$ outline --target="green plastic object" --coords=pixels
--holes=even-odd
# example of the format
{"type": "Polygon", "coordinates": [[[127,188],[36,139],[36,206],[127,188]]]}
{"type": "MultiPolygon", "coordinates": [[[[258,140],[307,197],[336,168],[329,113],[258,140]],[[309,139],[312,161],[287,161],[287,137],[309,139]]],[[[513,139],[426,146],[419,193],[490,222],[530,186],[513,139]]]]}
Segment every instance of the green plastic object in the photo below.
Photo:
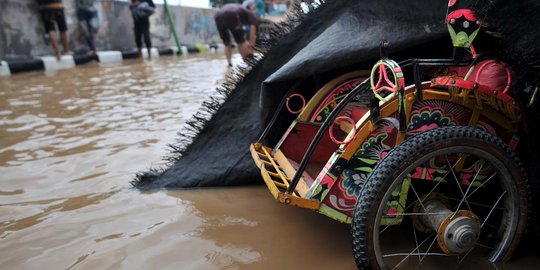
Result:
{"type": "Polygon", "coordinates": [[[180,40],[177,33],[175,23],[173,19],[168,5],[167,0],[164,0],[164,5],[165,11],[167,15],[169,23],[171,27],[171,30],[173,34],[178,50],[178,54],[182,55],[180,40]]]}

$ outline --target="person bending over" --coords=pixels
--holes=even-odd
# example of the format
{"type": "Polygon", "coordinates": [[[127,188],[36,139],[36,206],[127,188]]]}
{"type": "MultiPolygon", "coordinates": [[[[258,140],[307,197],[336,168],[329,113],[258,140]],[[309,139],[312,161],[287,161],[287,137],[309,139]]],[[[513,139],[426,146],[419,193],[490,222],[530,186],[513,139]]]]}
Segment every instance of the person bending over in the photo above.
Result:
{"type": "Polygon", "coordinates": [[[63,47],[63,54],[68,54],[72,53],[68,49],[67,26],[64,13],[64,5],[62,0],[37,0],[44,25],[45,29],[49,36],[49,39],[54,50],[56,56],[59,61],[62,54],[61,54],[57,40],[56,27],[57,26],[60,33],[62,43],[63,47]]]}
{"type": "Polygon", "coordinates": [[[229,67],[232,66],[231,58],[232,54],[231,39],[231,32],[238,47],[240,53],[244,59],[253,53],[253,47],[255,46],[256,38],[256,27],[258,26],[259,22],[258,18],[251,12],[245,8],[240,4],[226,4],[216,12],[214,17],[219,34],[225,46],[225,52],[229,67]],[[246,40],[245,35],[245,28],[249,28],[249,41],[246,40]]]}

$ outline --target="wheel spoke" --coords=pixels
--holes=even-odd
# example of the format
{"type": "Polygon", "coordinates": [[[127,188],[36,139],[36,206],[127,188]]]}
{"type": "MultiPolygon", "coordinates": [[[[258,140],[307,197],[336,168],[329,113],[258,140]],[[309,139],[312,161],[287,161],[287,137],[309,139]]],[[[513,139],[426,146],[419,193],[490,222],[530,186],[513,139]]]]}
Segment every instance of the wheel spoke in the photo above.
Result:
{"type": "Polygon", "coordinates": [[[500,201],[505,195],[507,192],[507,190],[505,190],[502,195],[498,198],[493,207],[489,212],[481,226],[482,229],[484,225],[487,221],[491,215],[493,211],[500,201]]]}
{"type": "MultiPolygon", "coordinates": [[[[401,214],[395,213],[397,214],[391,216],[385,215],[381,215],[384,216],[390,217],[397,216],[406,216],[413,213],[404,213],[408,210],[413,206],[416,201],[416,200],[409,205],[410,206],[404,207],[400,204],[404,209],[403,212],[405,212],[401,214]]],[[[398,219],[394,219],[391,223],[385,226],[379,233],[380,234],[384,233],[389,227],[394,225],[397,224],[398,219]]]]}
{"type": "Polygon", "coordinates": [[[430,216],[443,215],[447,215],[447,213],[440,213],[434,212],[432,213],[406,213],[398,214],[398,213],[391,215],[384,215],[384,217],[404,216],[430,216]]]}
{"type": "MultiPolygon", "coordinates": [[[[462,196],[463,196],[463,199],[467,205],[468,209],[471,210],[471,208],[466,199],[460,184],[458,179],[452,167],[451,170],[454,179],[462,196]]],[[[446,160],[449,166],[451,166],[449,160],[448,161],[448,157],[446,154],[446,160]]],[[[458,210],[460,209],[455,209],[458,210]]]]}
{"type": "Polygon", "coordinates": [[[411,183],[410,187],[412,190],[417,199],[424,211],[425,212],[427,212],[427,210],[424,205],[421,198],[420,198],[418,194],[414,188],[414,187],[411,183]]]}
{"type": "MultiPolygon", "coordinates": [[[[381,235],[387,229],[391,226],[396,224],[397,223],[397,219],[396,219],[389,224],[384,227],[380,232],[381,235]]],[[[436,189],[443,181],[438,181],[436,185],[428,192],[426,197],[427,197],[435,191],[436,189]]],[[[409,206],[405,207],[402,206],[404,205],[399,204],[404,208],[403,212],[405,212],[411,208],[416,202],[417,201],[413,201],[409,206]]],[[[451,168],[453,168],[461,161],[462,157],[460,157],[453,166],[451,164],[451,168]]],[[[446,179],[446,178],[450,172],[449,170],[444,176],[443,178],[446,179]]],[[[409,214],[400,214],[405,216],[408,215],[415,215],[411,213],[409,214]]],[[[430,172],[428,170],[428,172],[432,178],[433,180],[433,178],[430,172]]],[[[411,187],[413,184],[411,180],[411,182],[411,187]]],[[[424,213],[424,214],[429,215],[428,213],[424,213]]],[[[421,201],[420,201],[418,202],[423,202],[421,201]]]]}
{"type": "Polygon", "coordinates": [[[470,198],[473,194],[490,181],[497,173],[496,172],[492,175],[485,181],[472,192],[468,195],[466,199],[470,198]]]}
{"type": "MultiPolygon", "coordinates": [[[[493,206],[480,203],[471,201],[468,201],[470,205],[481,206],[481,207],[492,208],[493,206]]],[[[448,199],[454,201],[461,201],[461,199],[454,198],[450,197],[445,197],[448,199]]],[[[494,209],[499,210],[505,210],[505,209],[501,207],[497,207],[494,209]]]]}
{"type": "MultiPolygon", "coordinates": [[[[446,180],[446,178],[450,172],[450,170],[451,172],[456,165],[461,161],[462,157],[460,157],[452,167],[451,165],[451,169],[447,172],[446,173],[442,178],[446,180]]],[[[433,192],[443,181],[438,181],[436,185],[429,191],[425,197],[429,197],[433,192]]],[[[432,174],[427,169],[427,173],[430,175],[431,179],[434,179],[432,174]]],[[[428,165],[427,167],[429,167],[428,165]]]]}
{"type": "MultiPolygon", "coordinates": [[[[456,270],[466,258],[474,249],[475,248],[472,248],[461,258],[456,266],[456,270]]],[[[481,244],[477,242],[475,245],[479,247],[485,248],[489,250],[491,250],[494,248],[483,244],[481,244]]]]}
{"type": "MultiPolygon", "coordinates": [[[[408,258],[413,255],[416,253],[414,252],[419,252],[422,245],[427,242],[430,237],[434,235],[433,232],[430,236],[426,237],[426,239],[419,244],[421,245],[417,245],[415,249],[414,249],[409,253],[396,265],[395,265],[393,269],[395,269],[408,258]]],[[[437,235],[435,235],[434,240],[438,239],[437,238],[437,235]]],[[[428,251],[426,252],[429,252],[429,248],[428,251]]],[[[421,253],[424,254],[426,253],[421,253]]],[[[385,256],[384,254],[383,257],[385,256]]],[[[420,262],[421,264],[421,259],[420,262]]],[[[433,242],[432,243],[433,245],[433,242]]]]}
{"type": "Polygon", "coordinates": [[[422,263],[426,256],[429,252],[436,241],[437,240],[437,236],[436,234],[433,240],[427,250],[424,255],[421,259],[420,262],[415,269],[418,269],[422,263]]]}
{"type": "Polygon", "coordinates": [[[466,258],[472,251],[475,248],[473,248],[469,250],[458,262],[455,268],[457,269],[466,258]]]}
{"type": "Polygon", "coordinates": [[[498,230],[499,228],[500,227],[487,223],[484,224],[484,225],[493,229],[498,230]]]}
{"type": "MultiPolygon", "coordinates": [[[[412,228],[415,240],[415,243],[417,247],[419,246],[418,241],[416,230],[414,223],[410,225],[412,225],[412,228]]],[[[421,258],[419,254],[418,257],[419,262],[421,262],[421,258]]]]}
{"type": "MultiPolygon", "coordinates": [[[[477,177],[482,169],[482,168],[484,164],[483,162],[479,170],[478,170],[473,179],[472,182],[470,182],[468,187],[465,193],[463,198],[459,203],[456,209],[456,211],[460,209],[461,206],[466,199],[468,194],[477,178],[477,177]]],[[[469,205],[469,209],[470,211],[470,207],[469,205]]]]}
{"type": "Polygon", "coordinates": [[[443,256],[447,257],[452,256],[445,253],[429,253],[420,252],[416,253],[397,253],[384,255],[383,258],[392,257],[410,256],[414,256],[418,255],[419,256],[423,255],[428,256],[443,256]]]}
{"type": "Polygon", "coordinates": [[[493,250],[493,247],[488,246],[484,244],[476,243],[476,246],[482,247],[490,250],[493,250]]]}

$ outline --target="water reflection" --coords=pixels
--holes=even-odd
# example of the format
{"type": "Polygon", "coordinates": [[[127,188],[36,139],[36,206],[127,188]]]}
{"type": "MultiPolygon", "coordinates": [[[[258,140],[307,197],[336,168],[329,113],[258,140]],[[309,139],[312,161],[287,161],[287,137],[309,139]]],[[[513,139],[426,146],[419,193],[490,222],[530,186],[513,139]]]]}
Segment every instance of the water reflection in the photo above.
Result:
{"type": "MultiPolygon", "coordinates": [[[[129,182],[137,171],[142,170],[153,164],[159,166],[167,143],[172,142],[182,125],[198,108],[201,102],[213,93],[218,81],[224,77],[226,63],[224,59],[211,57],[188,59],[163,58],[150,62],[125,61],[122,65],[111,66],[87,65],[54,73],[30,73],[17,75],[0,80],[0,182],[0,254],[0,265],[25,268],[104,268],[116,265],[140,266],[137,253],[153,245],[145,242],[172,220],[178,209],[177,201],[163,194],[142,195],[129,187],[129,182]],[[141,246],[136,252],[127,252],[133,241],[141,246]],[[109,257],[116,252],[118,257],[109,257]]],[[[151,254],[141,259],[155,256],[151,254]]]]}

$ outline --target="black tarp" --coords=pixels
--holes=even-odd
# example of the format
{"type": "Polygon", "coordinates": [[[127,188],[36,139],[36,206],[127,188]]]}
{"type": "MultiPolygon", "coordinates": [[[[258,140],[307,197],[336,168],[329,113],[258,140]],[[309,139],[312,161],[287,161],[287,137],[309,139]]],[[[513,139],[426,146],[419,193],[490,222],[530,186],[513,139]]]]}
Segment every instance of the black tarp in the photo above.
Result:
{"type": "MultiPolygon", "coordinates": [[[[281,31],[291,31],[279,39],[258,63],[243,77],[237,78],[224,86],[229,96],[221,106],[214,101],[207,103],[205,107],[216,107],[218,111],[208,110],[215,114],[208,120],[198,116],[191,124],[191,130],[180,131],[181,142],[172,145],[172,165],[163,170],[153,170],[139,174],[133,184],[142,189],[240,185],[261,182],[260,175],[249,154],[249,144],[256,141],[258,136],[284,94],[294,82],[304,79],[323,82],[340,72],[358,68],[369,68],[378,57],[380,40],[390,41],[390,57],[398,60],[410,57],[448,57],[452,55],[450,38],[444,24],[448,0],[409,0],[405,1],[385,0],[330,0],[297,22],[293,21],[289,27],[280,27],[281,31]]],[[[506,1],[494,2],[486,0],[481,10],[497,20],[499,24],[488,22],[492,28],[503,25],[510,17],[495,5],[506,1]]],[[[280,116],[279,123],[270,134],[270,140],[275,140],[290,119],[280,116]]],[[[512,1],[538,7],[536,1],[512,1]]],[[[535,62],[535,57],[524,57],[522,61],[535,62]]],[[[530,34],[538,36],[537,24],[534,29],[530,34]]],[[[534,56],[538,50],[528,53],[534,56]]],[[[513,34],[510,27],[508,35],[513,34]]],[[[522,20],[522,26],[527,23],[522,20]]]]}
{"type": "Polygon", "coordinates": [[[297,25],[293,25],[290,33],[281,38],[234,88],[226,101],[208,122],[189,146],[181,151],[182,157],[175,160],[174,164],[162,171],[151,171],[139,175],[134,185],[141,189],[239,185],[260,182],[260,175],[249,154],[249,144],[256,141],[263,127],[261,120],[265,121],[290,85],[292,81],[377,58],[380,40],[387,39],[392,45],[392,51],[404,50],[436,39],[445,35],[444,22],[447,0],[424,1],[420,0],[397,1],[393,0],[331,0],[306,15],[297,25]],[[266,81],[264,90],[260,87],[266,81]]]}

